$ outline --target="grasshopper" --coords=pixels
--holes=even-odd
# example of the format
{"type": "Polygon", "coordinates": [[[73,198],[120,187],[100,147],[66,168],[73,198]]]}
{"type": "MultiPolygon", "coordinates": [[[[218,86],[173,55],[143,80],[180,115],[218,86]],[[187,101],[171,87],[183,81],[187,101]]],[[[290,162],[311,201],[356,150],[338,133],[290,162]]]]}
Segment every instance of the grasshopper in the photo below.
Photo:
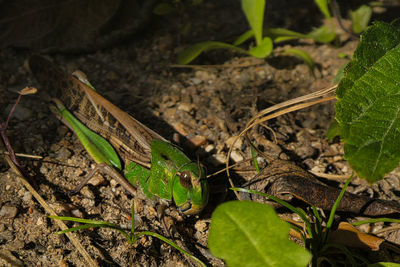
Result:
{"type": "Polygon", "coordinates": [[[131,193],[135,195],[136,187],[140,186],[144,194],[150,198],[157,196],[162,199],[173,200],[178,209],[185,214],[198,214],[208,203],[209,191],[204,169],[197,163],[192,161],[178,148],[97,93],[95,89],[80,72],[70,75],[43,57],[39,56],[32,56],[29,61],[30,69],[43,89],[47,90],[53,98],[55,105],[51,107],[61,121],[67,125],[76,135],[92,159],[101,166],[114,178],[131,193]],[[122,171],[124,177],[120,176],[122,171]]]}

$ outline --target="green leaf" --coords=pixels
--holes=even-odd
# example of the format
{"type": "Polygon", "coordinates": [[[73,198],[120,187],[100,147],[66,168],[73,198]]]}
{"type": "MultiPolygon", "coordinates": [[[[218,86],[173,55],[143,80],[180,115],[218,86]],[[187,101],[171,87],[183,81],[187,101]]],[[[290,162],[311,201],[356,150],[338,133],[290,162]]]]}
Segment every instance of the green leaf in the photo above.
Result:
{"type": "Polygon", "coordinates": [[[272,52],[273,48],[273,44],[271,38],[267,37],[265,37],[260,45],[252,48],[248,51],[249,54],[255,57],[260,58],[264,58],[268,56],[272,52]]]}
{"type": "Polygon", "coordinates": [[[153,10],[153,13],[157,15],[166,15],[171,13],[175,11],[177,11],[177,9],[170,3],[164,2],[166,3],[160,3],[155,6],[153,10]]]}
{"type": "Polygon", "coordinates": [[[340,136],[340,128],[338,122],[334,119],[331,123],[326,134],[326,138],[329,140],[331,140],[335,138],[336,136],[340,136]]]}
{"type": "Polygon", "coordinates": [[[234,46],[238,46],[249,40],[250,38],[254,36],[253,30],[249,30],[239,36],[233,43],[234,46]]]}
{"type": "Polygon", "coordinates": [[[323,14],[326,17],[324,18],[330,19],[331,17],[331,16],[328,5],[329,4],[329,0],[314,0],[314,1],[318,6],[320,10],[323,14]]]}
{"type": "Polygon", "coordinates": [[[313,39],[318,42],[324,43],[328,43],[332,41],[336,38],[336,33],[334,27],[329,25],[324,25],[314,30],[307,34],[307,37],[313,39]]]}
{"type": "Polygon", "coordinates": [[[377,22],[363,33],[359,44],[354,54],[353,59],[346,67],[344,76],[339,84],[336,94],[338,100],[336,104],[336,119],[339,124],[342,138],[344,142],[345,157],[353,169],[357,172],[359,176],[366,179],[370,182],[376,182],[397,166],[400,160],[400,73],[399,69],[400,61],[400,27],[383,22],[377,22]]]}
{"type": "Polygon", "coordinates": [[[228,266],[307,266],[311,258],[311,254],[305,249],[288,239],[288,235],[290,227],[289,224],[281,220],[276,214],[272,207],[260,203],[245,201],[232,201],[223,204],[217,207],[212,216],[209,237],[209,247],[212,254],[225,260],[228,266]]]}
{"type": "Polygon", "coordinates": [[[228,49],[240,52],[241,53],[248,54],[248,52],[247,51],[243,49],[230,44],[220,42],[210,41],[205,41],[207,42],[202,42],[189,47],[179,53],[178,58],[178,64],[187,64],[191,62],[192,61],[203,52],[208,50],[215,49],[228,49]]]}
{"type": "Polygon", "coordinates": [[[377,262],[379,263],[369,264],[368,267],[400,267],[400,264],[391,262],[377,262]]]}
{"type": "Polygon", "coordinates": [[[303,60],[305,64],[309,67],[312,73],[313,73],[314,67],[314,62],[310,55],[306,52],[298,49],[290,48],[292,49],[288,49],[284,50],[284,54],[288,54],[296,56],[303,60]]]}
{"type": "Polygon", "coordinates": [[[367,27],[369,23],[372,13],[372,9],[371,7],[366,5],[361,5],[356,11],[352,11],[351,14],[352,21],[353,23],[352,28],[354,33],[360,33],[364,31],[367,27]]]}
{"type": "Polygon", "coordinates": [[[271,37],[275,43],[276,43],[289,40],[303,38],[308,38],[308,36],[304,34],[300,33],[290,30],[282,28],[265,28],[264,31],[264,35],[271,37]]]}
{"type": "Polygon", "coordinates": [[[342,79],[344,76],[344,71],[347,65],[347,63],[343,65],[338,69],[336,74],[333,80],[334,85],[335,84],[338,84],[342,79]]]}
{"type": "Polygon", "coordinates": [[[263,20],[264,16],[265,0],[242,0],[242,6],[243,12],[244,12],[252,30],[253,30],[255,37],[257,46],[261,45],[263,41],[262,38],[263,20]]]}

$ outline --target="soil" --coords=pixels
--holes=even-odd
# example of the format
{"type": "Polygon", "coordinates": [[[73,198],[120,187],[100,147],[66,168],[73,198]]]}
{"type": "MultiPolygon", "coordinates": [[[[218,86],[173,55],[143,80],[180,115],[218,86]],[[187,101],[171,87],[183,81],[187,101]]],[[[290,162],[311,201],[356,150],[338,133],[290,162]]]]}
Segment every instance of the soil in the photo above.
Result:
{"type": "MultiPolygon", "coordinates": [[[[198,158],[207,168],[209,175],[224,168],[225,159],[233,137],[239,134],[249,119],[259,111],[274,104],[331,86],[338,69],[349,61],[348,57],[338,55],[351,55],[359,42],[343,32],[339,34],[341,41],[336,45],[319,44],[309,40],[294,41],[279,45],[267,59],[261,60],[227,51],[211,51],[199,57],[192,67],[173,66],[177,53],[190,44],[206,40],[232,41],[248,28],[241,12],[239,2],[221,1],[217,3],[207,3],[186,11],[185,19],[191,23],[192,31],[185,35],[179,35],[179,19],[174,15],[155,18],[150,29],[123,43],[91,54],[53,54],[48,57],[69,72],[79,69],[86,73],[91,82],[102,95],[152,129],[183,148],[192,159],[198,158]],[[314,75],[300,59],[280,53],[287,48],[298,48],[309,53],[316,65],[314,75]]],[[[43,156],[39,160],[19,158],[38,186],[37,191],[58,214],[112,222],[128,229],[131,223],[131,203],[135,202],[135,216],[137,231],[152,231],[165,235],[164,228],[157,214],[158,203],[130,197],[117,182],[99,174],[75,196],[68,196],[67,192],[79,183],[94,164],[76,137],[49,112],[47,101],[38,95],[23,96],[9,124],[7,133],[15,152],[43,156]]],[[[0,167],[0,265],[51,266],[86,266],[86,262],[65,236],[55,234],[59,229],[4,162],[0,167]]],[[[291,160],[304,168],[315,172],[348,175],[352,171],[343,158],[343,146],[338,139],[328,141],[325,135],[334,116],[334,100],[269,121],[268,126],[276,133],[277,144],[265,149],[273,156],[291,160]]],[[[80,231],[77,237],[89,253],[101,266],[190,266],[195,264],[176,250],[154,238],[142,236],[133,247],[128,245],[123,236],[116,231],[102,228],[80,231]]],[[[224,172],[209,179],[212,192],[209,206],[199,215],[185,218],[171,204],[165,211],[166,225],[174,229],[172,238],[210,266],[223,266],[225,262],[212,256],[206,246],[212,212],[218,204],[236,197],[227,190],[227,179],[224,172]]],[[[10,49],[0,49],[1,64],[0,85],[0,112],[4,121],[17,96],[15,92],[27,86],[38,86],[27,66],[27,61],[32,52],[10,49]]],[[[273,2],[268,10],[267,24],[305,32],[324,23],[315,6],[298,4],[294,6],[288,1],[273,2]]],[[[385,199],[398,200],[399,170],[395,170],[383,180],[371,186],[356,177],[348,191],[385,199]]],[[[237,162],[250,157],[250,147],[244,141],[235,145],[231,162],[237,162]]],[[[255,175],[255,171],[239,172],[233,173],[238,186],[255,175]]],[[[259,138],[273,141],[274,137],[269,130],[261,128],[253,132],[259,138]]],[[[382,235],[389,241],[400,244],[399,231],[395,229],[382,235]]],[[[391,225],[376,224],[360,229],[372,233],[391,225]]],[[[352,220],[360,218],[347,216],[340,220],[352,220]]]]}

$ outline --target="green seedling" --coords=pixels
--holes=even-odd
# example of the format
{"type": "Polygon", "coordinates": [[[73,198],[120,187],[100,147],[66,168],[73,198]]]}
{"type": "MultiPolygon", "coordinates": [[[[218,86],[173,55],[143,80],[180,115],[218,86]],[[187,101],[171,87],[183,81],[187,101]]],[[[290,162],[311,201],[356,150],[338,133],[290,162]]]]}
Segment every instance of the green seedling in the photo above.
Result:
{"type": "MultiPolygon", "coordinates": [[[[180,211],[185,214],[197,214],[207,205],[209,192],[204,169],[196,162],[191,161],[181,150],[150,129],[145,126],[98,94],[82,73],[76,72],[73,76],[66,73],[44,58],[39,56],[33,56],[29,63],[32,71],[40,83],[50,92],[54,93],[54,105],[52,109],[59,118],[74,131],[80,141],[94,161],[99,164],[97,169],[101,169],[113,177],[132,195],[136,195],[136,187],[140,186],[144,194],[150,198],[158,197],[168,200],[173,200],[180,211]],[[123,171],[124,177],[118,172],[123,171]]],[[[90,174],[86,181],[91,178],[90,174]]]]}
{"type": "Polygon", "coordinates": [[[237,202],[237,204],[221,205],[213,214],[210,228],[209,245],[211,252],[216,256],[222,258],[231,266],[239,266],[250,259],[255,266],[307,266],[311,260],[312,266],[319,266],[324,262],[335,264],[344,264],[332,257],[332,251],[339,252],[346,257],[347,261],[355,265],[358,260],[366,263],[365,259],[352,254],[346,247],[338,244],[331,243],[327,240],[331,231],[336,210],[352,177],[350,177],[344,186],[333,207],[325,227],[316,207],[312,207],[314,217],[312,221],[305,211],[271,195],[252,190],[240,188],[232,188],[232,190],[264,196],[278,203],[299,215],[305,224],[304,230],[294,225],[290,225],[293,229],[299,232],[303,240],[305,247],[311,254],[299,247],[295,247],[293,242],[289,247],[290,253],[285,250],[288,245],[283,243],[290,242],[287,238],[289,225],[285,226],[285,222],[279,219],[271,207],[265,204],[250,202],[237,202]],[[264,219],[264,215],[268,217],[264,219]]]}
{"type": "Polygon", "coordinates": [[[80,223],[84,224],[82,225],[57,232],[57,234],[64,234],[70,232],[91,228],[101,228],[99,227],[109,228],[113,229],[121,233],[126,239],[129,245],[134,245],[138,241],[140,237],[145,236],[151,236],[157,238],[167,244],[173,247],[191,259],[197,262],[202,266],[206,266],[203,262],[196,257],[192,255],[187,251],[178,246],[177,244],[165,237],[154,232],[148,231],[144,231],[135,233],[134,204],[132,204],[131,213],[132,222],[130,231],[124,229],[118,225],[104,221],[100,221],[71,217],[53,216],[49,216],[49,218],[58,220],[69,221],[80,223]]]}
{"type": "MultiPolygon", "coordinates": [[[[217,49],[229,49],[244,54],[250,55],[259,58],[265,58],[273,51],[273,43],[277,43],[295,39],[313,39],[319,42],[328,43],[337,37],[332,23],[328,26],[324,25],[307,34],[304,34],[281,28],[263,28],[265,0],[242,0],[242,9],[246,17],[251,29],[241,35],[231,44],[213,41],[208,41],[196,44],[186,49],[179,54],[178,59],[178,64],[188,64],[202,53],[205,51],[217,49]],[[238,47],[252,38],[255,38],[255,46],[247,50],[240,47],[238,47]]],[[[289,54],[300,58],[312,69],[314,64],[311,58],[306,52],[296,49],[289,49],[284,51],[285,54],[289,54]]],[[[329,19],[331,20],[330,14],[326,4],[326,8],[322,2],[319,6],[322,13],[329,15],[329,19]]]]}
{"type": "Polygon", "coordinates": [[[221,42],[212,41],[208,41],[196,44],[186,49],[179,54],[178,59],[178,64],[188,64],[203,52],[208,50],[221,49],[229,49],[244,54],[250,55],[259,58],[264,58],[272,52],[273,48],[273,43],[270,37],[262,37],[263,22],[264,16],[265,0],[242,0],[242,9],[252,30],[252,36],[254,36],[256,44],[255,46],[246,50],[246,49],[241,48],[234,44],[230,44],[221,42]]]}

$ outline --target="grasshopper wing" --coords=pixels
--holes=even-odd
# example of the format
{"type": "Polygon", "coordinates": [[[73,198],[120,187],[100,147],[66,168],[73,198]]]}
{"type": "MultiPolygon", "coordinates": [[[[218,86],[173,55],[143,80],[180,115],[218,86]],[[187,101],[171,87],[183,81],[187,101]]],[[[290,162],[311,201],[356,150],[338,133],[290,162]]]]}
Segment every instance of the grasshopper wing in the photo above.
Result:
{"type": "Polygon", "coordinates": [[[125,161],[132,161],[150,169],[151,163],[151,141],[154,139],[165,141],[165,139],[114,105],[87,85],[72,75],[67,73],[45,58],[40,56],[32,56],[29,61],[29,65],[32,72],[38,81],[42,88],[48,91],[52,97],[60,99],[69,111],[73,113],[78,119],[90,129],[108,140],[118,152],[121,158],[125,161]]]}

